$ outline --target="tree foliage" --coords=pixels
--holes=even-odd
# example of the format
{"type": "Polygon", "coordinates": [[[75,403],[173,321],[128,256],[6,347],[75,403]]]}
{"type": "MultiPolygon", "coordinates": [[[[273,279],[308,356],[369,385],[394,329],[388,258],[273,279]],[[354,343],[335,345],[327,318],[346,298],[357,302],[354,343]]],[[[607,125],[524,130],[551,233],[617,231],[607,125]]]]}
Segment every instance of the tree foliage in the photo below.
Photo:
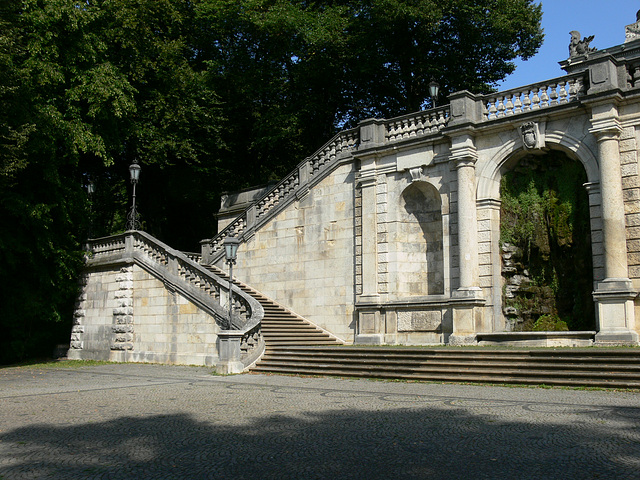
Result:
{"type": "Polygon", "coordinates": [[[31,355],[67,338],[84,239],[124,231],[129,190],[127,167],[136,158],[143,167],[137,192],[145,229],[177,248],[194,249],[199,239],[213,235],[219,193],[279,179],[338,131],[371,116],[392,117],[430,105],[426,86],[433,78],[442,84],[444,94],[461,89],[484,92],[513,69],[512,59],[530,57],[541,43],[540,8],[530,0],[303,0],[3,0],[0,11],[0,218],[5,226],[0,233],[0,280],[3,304],[1,349],[4,361],[31,355]],[[90,199],[83,188],[90,180],[98,188],[90,199]]]}
{"type": "Polygon", "coordinates": [[[590,218],[587,194],[583,186],[587,180],[584,168],[579,162],[570,160],[562,152],[552,151],[541,157],[533,155],[523,158],[515,168],[504,175],[501,181],[501,243],[516,246],[521,254],[518,259],[518,274],[529,278],[522,285],[514,299],[505,299],[508,306],[513,306],[532,317],[529,326],[525,320],[524,328],[542,329],[560,318],[573,330],[589,330],[595,327],[595,315],[592,296],[593,283],[590,232],[590,218]],[[547,314],[537,327],[533,324],[542,312],[547,314]]]}

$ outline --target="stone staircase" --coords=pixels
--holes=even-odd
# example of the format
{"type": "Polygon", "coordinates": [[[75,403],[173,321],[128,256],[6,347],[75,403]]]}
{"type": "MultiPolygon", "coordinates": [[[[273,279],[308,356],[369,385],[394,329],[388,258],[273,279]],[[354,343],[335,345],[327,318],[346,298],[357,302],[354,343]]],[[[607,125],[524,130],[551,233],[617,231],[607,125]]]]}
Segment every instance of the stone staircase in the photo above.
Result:
{"type": "Polygon", "coordinates": [[[457,348],[450,347],[432,348],[325,346],[291,346],[271,345],[267,343],[266,351],[260,362],[251,371],[275,373],[414,380],[418,381],[537,385],[640,389],[640,349],[521,349],[457,348]]]}
{"type": "MultiPolygon", "coordinates": [[[[267,349],[261,359],[250,371],[258,373],[275,373],[406,380],[440,382],[508,384],[640,389],[640,348],[532,349],[449,347],[430,348],[426,347],[373,347],[345,346],[341,340],[275,302],[254,289],[234,279],[235,284],[262,304],[265,314],[262,324],[262,331],[267,349]]],[[[226,273],[215,266],[205,266],[217,275],[228,280],[226,273]]]]}
{"type": "MultiPolygon", "coordinates": [[[[344,343],[333,335],[292,312],[254,289],[234,279],[234,284],[262,304],[264,311],[264,317],[262,321],[262,334],[267,348],[273,348],[295,346],[322,345],[340,345],[344,343]]],[[[206,268],[228,281],[228,275],[222,270],[209,264],[206,268]]]]}

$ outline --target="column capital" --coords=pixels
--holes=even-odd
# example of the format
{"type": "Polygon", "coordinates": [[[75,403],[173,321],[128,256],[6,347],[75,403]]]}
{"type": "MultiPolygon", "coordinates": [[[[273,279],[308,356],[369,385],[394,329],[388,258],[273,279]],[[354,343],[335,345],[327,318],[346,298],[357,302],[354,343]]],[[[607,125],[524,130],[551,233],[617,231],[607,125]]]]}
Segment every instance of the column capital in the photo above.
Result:
{"type": "Polygon", "coordinates": [[[591,123],[592,127],[588,131],[596,137],[597,141],[601,141],[614,139],[618,139],[622,131],[622,127],[619,120],[616,118],[603,118],[599,119],[591,119],[591,123]]]}
{"type": "Polygon", "coordinates": [[[473,155],[474,154],[469,154],[459,157],[451,158],[457,170],[464,167],[474,167],[477,160],[477,154],[473,155]]]}
{"type": "Polygon", "coordinates": [[[456,168],[467,166],[474,166],[478,158],[478,155],[473,136],[467,133],[450,138],[451,140],[451,150],[450,148],[451,155],[450,159],[454,162],[456,168]]]}

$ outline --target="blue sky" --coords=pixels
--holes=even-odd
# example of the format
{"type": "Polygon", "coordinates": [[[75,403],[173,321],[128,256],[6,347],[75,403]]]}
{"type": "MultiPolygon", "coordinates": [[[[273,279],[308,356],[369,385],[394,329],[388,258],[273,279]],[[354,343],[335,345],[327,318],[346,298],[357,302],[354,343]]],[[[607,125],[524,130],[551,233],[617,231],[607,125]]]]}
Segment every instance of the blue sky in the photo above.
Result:
{"type": "Polygon", "coordinates": [[[590,45],[600,50],[624,43],[625,37],[625,26],[636,21],[636,13],[640,8],[640,1],[636,0],[548,0],[542,2],[543,17],[542,22],[545,35],[544,42],[537,55],[525,62],[519,61],[514,74],[510,75],[499,86],[500,91],[509,89],[564,75],[564,71],[560,69],[558,62],[568,58],[569,32],[573,30],[579,31],[582,37],[596,35],[590,45]]]}

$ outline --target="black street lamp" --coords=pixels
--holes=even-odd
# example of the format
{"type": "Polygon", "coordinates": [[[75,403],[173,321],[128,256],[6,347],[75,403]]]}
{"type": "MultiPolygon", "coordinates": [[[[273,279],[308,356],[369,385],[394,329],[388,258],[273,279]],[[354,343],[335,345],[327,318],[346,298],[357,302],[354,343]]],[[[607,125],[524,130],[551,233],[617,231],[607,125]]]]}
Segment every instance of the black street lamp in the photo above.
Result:
{"type": "Polygon", "coordinates": [[[440,87],[439,83],[434,80],[433,80],[428,84],[429,93],[433,103],[433,107],[436,107],[437,99],[439,92],[440,87]]]}
{"type": "Polygon", "coordinates": [[[137,213],[136,206],[136,185],[139,180],[140,172],[141,168],[136,159],[134,159],[133,163],[129,166],[130,180],[133,185],[132,206],[129,212],[128,217],[128,230],[136,230],[140,228],[139,214],[137,213]]]}
{"type": "Polygon", "coordinates": [[[88,182],[86,186],[87,193],[89,198],[89,226],[88,235],[90,239],[92,236],[93,211],[93,195],[96,189],[95,185],[91,179],[92,178],[88,178],[88,182]]]}
{"type": "Polygon", "coordinates": [[[229,318],[228,329],[231,330],[232,326],[233,300],[232,295],[233,266],[236,262],[239,243],[239,239],[235,237],[227,236],[224,241],[225,255],[226,262],[229,266],[229,318]]]}

